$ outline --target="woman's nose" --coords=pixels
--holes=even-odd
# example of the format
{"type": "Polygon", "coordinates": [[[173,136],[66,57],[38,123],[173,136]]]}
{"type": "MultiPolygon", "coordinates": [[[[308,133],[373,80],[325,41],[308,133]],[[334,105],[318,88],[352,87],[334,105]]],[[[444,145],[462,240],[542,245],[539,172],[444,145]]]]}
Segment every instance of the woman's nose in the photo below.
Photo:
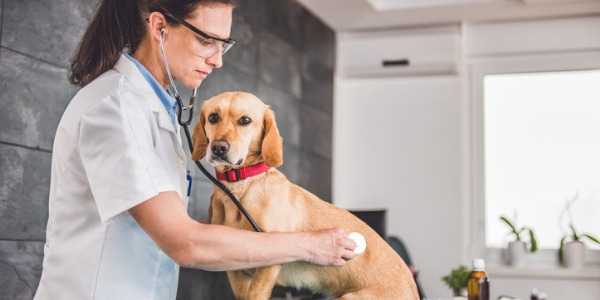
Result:
{"type": "Polygon", "coordinates": [[[223,63],[222,58],[223,54],[221,51],[217,51],[216,53],[206,59],[207,64],[212,66],[214,68],[218,68],[222,67],[223,63]]]}

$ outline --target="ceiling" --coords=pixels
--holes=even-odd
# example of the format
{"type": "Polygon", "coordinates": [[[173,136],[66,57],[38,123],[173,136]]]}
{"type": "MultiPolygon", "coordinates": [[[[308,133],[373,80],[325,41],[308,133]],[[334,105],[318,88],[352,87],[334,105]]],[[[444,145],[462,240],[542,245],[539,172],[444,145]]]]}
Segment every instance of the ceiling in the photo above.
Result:
{"type": "Polygon", "coordinates": [[[600,15],[600,0],[296,0],[304,6],[334,30],[338,32],[342,32],[422,26],[455,24],[462,22],[475,22],[519,20],[537,18],[550,18],[592,15],[600,15]]]}

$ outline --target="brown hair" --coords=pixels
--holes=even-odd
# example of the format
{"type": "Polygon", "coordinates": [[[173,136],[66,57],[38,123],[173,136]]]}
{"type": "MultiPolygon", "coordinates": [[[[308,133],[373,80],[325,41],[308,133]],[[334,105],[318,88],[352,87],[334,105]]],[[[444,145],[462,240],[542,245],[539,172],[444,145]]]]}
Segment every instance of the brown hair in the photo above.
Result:
{"type": "Polygon", "coordinates": [[[102,0],[99,5],[80,42],[71,60],[71,67],[69,78],[71,83],[83,87],[114,66],[123,51],[127,49],[131,53],[135,52],[146,32],[146,18],[152,12],[163,12],[182,19],[189,17],[198,5],[224,4],[235,7],[235,0],[102,0]]]}

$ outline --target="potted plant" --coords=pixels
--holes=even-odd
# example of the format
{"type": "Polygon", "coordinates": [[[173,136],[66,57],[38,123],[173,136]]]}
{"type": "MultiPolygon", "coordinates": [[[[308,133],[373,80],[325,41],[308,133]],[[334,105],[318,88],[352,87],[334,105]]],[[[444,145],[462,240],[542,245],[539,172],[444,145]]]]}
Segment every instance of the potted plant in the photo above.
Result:
{"type": "Polygon", "coordinates": [[[464,265],[460,265],[460,266],[452,270],[450,274],[441,278],[451,290],[452,289],[454,296],[467,296],[467,282],[471,271],[464,265]]]}
{"type": "Polygon", "coordinates": [[[586,233],[578,233],[571,222],[569,226],[572,232],[564,235],[561,240],[558,253],[560,263],[569,268],[582,268],[584,264],[586,247],[583,241],[583,237],[595,243],[600,245],[600,240],[596,237],[586,233]]]}
{"type": "Polygon", "coordinates": [[[571,207],[579,198],[579,193],[576,193],[572,198],[566,201],[565,207],[561,213],[559,219],[561,220],[561,224],[569,223],[569,231],[566,232],[561,239],[558,252],[559,263],[569,268],[582,268],[585,260],[585,253],[586,247],[582,239],[585,238],[595,243],[600,244],[599,238],[586,233],[578,233],[575,228],[571,211],[571,207]],[[564,222],[565,215],[568,218],[567,222],[564,222]]]}
{"type": "Polygon", "coordinates": [[[532,253],[536,252],[538,248],[536,236],[532,228],[526,227],[521,227],[519,228],[505,216],[500,216],[500,219],[510,227],[511,231],[510,235],[514,235],[514,241],[509,242],[506,251],[506,258],[509,265],[514,266],[519,266],[524,264],[527,251],[528,250],[532,253]],[[529,232],[528,237],[528,242],[524,241],[523,232],[529,232]],[[529,247],[526,245],[529,244],[529,247]]]}

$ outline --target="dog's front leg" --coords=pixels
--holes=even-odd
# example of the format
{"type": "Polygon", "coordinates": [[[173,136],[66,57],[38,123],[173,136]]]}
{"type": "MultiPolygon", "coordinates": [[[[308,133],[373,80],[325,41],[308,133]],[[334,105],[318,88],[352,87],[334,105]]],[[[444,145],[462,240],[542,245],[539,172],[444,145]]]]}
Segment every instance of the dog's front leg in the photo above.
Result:
{"type": "Polygon", "coordinates": [[[246,300],[247,298],[248,292],[252,279],[251,275],[248,274],[244,271],[228,271],[227,274],[234,295],[237,300],[246,300]]]}
{"type": "Polygon", "coordinates": [[[257,269],[252,279],[252,282],[248,291],[247,298],[249,300],[267,300],[270,296],[273,289],[276,283],[277,278],[282,267],[282,265],[276,265],[267,267],[257,269]]]}
{"type": "Polygon", "coordinates": [[[216,198],[216,197],[214,193],[211,197],[210,201],[209,210],[209,222],[212,224],[223,224],[224,222],[224,208],[223,203],[216,198]]]}

